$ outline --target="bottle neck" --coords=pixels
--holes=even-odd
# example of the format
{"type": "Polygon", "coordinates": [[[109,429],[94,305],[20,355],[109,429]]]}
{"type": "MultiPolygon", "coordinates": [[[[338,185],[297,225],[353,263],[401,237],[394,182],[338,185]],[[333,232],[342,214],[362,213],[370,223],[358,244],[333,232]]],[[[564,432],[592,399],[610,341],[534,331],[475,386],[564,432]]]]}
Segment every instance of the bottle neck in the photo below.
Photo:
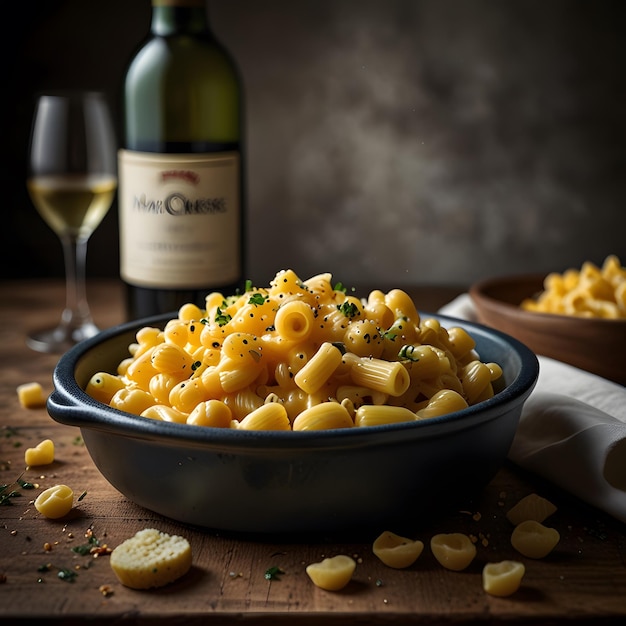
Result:
{"type": "Polygon", "coordinates": [[[152,0],[152,15],[151,30],[153,34],[160,36],[166,36],[180,34],[199,34],[208,32],[208,19],[204,0],[152,0]]]}

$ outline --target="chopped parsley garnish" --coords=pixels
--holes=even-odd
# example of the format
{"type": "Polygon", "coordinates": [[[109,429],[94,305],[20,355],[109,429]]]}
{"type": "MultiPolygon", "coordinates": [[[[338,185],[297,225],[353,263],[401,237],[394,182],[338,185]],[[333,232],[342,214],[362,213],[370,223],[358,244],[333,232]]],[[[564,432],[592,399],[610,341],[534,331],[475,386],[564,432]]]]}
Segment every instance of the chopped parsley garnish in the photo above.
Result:
{"type": "Polygon", "coordinates": [[[94,534],[89,535],[87,543],[72,547],[72,551],[78,554],[84,555],[89,554],[94,547],[99,547],[100,543],[98,539],[94,534]]]}
{"type": "Polygon", "coordinates": [[[336,291],[341,292],[345,294],[349,291],[354,292],[357,290],[354,286],[349,289],[341,282],[337,282],[333,288],[336,291]]]}
{"type": "Polygon", "coordinates": [[[6,493],[5,492],[9,485],[2,485],[0,488],[0,505],[12,505],[11,498],[15,497],[19,497],[21,495],[18,491],[14,490],[10,491],[6,493]]]}
{"type": "Polygon", "coordinates": [[[273,566],[266,570],[264,575],[265,579],[270,581],[275,580],[280,580],[280,575],[286,574],[281,568],[277,566],[273,566]]]}
{"type": "Polygon", "coordinates": [[[219,306],[216,311],[215,320],[215,321],[220,327],[228,323],[232,318],[233,317],[228,314],[223,312],[221,308],[219,306]]]}
{"type": "Polygon", "coordinates": [[[247,292],[252,291],[253,287],[253,284],[251,280],[250,279],[246,279],[245,284],[245,292],[247,292]]]}
{"type": "Polygon", "coordinates": [[[3,436],[6,438],[10,438],[10,437],[18,435],[18,433],[17,429],[7,426],[3,428],[3,436]]]}
{"type": "Polygon", "coordinates": [[[263,305],[268,299],[269,301],[269,296],[264,296],[263,294],[259,293],[254,293],[250,298],[248,303],[257,306],[263,305]]]}
{"type": "Polygon", "coordinates": [[[349,318],[352,318],[360,314],[359,310],[354,302],[345,302],[338,306],[338,308],[342,314],[349,318]]]}
{"type": "Polygon", "coordinates": [[[59,579],[63,580],[67,582],[74,582],[78,575],[75,571],[65,568],[59,570],[57,575],[59,579]]]}
{"type": "Polygon", "coordinates": [[[415,351],[415,346],[411,345],[404,345],[400,350],[398,354],[399,359],[403,359],[408,360],[415,362],[419,361],[419,357],[413,355],[415,351]]]}
{"type": "Polygon", "coordinates": [[[27,490],[34,489],[36,485],[22,479],[21,475],[13,483],[0,485],[0,505],[13,505],[11,498],[20,497],[21,493],[16,489],[9,489],[12,485],[16,485],[22,489],[27,490]]]}

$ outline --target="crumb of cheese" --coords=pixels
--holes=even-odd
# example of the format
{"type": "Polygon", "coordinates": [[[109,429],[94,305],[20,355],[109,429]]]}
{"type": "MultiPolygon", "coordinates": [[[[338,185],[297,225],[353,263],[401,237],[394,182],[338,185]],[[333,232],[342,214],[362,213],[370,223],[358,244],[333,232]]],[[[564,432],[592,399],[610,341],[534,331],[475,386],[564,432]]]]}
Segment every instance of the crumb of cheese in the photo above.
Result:
{"type": "Polygon", "coordinates": [[[38,408],[45,405],[46,401],[41,384],[37,382],[31,382],[22,384],[17,387],[17,393],[19,401],[22,407],[30,409],[31,408],[38,408]]]}
{"type": "Polygon", "coordinates": [[[190,569],[192,562],[192,556],[190,544],[184,537],[173,535],[171,536],[156,529],[148,528],[140,531],[117,546],[112,552],[110,558],[110,564],[119,581],[125,586],[136,589],[147,589],[161,587],[170,583],[181,577],[190,569]]]}

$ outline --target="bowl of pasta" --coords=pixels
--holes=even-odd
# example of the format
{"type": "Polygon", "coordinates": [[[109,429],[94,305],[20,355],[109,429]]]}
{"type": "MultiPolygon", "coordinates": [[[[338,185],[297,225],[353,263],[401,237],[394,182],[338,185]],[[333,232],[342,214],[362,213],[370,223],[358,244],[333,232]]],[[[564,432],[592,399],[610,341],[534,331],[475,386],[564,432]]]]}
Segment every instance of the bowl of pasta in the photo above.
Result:
{"type": "Polygon", "coordinates": [[[116,489],[140,506],[180,522],[233,532],[286,533],[341,531],[420,521],[480,491],[505,461],[526,399],[536,384],[539,364],[533,352],[513,337],[474,323],[420,312],[404,290],[374,291],[360,298],[332,281],[329,273],[302,280],[291,270],[284,270],[262,289],[247,285],[243,294],[208,294],[204,309],[189,303],[173,314],[143,319],[110,328],[72,348],[60,358],[54,372],[54,389],[48,400],[48,413],[58,422],[80,428],[86,446],[97,468],[116,489]]]}
{"type": "Polygon", "coordinates": [[[600,266],[588,261],[579,268],[574,268],[558,273],[490,277],[475,284],[470,288],[470,295],[476,309],[478,321],[515,337],[538,354],[556,359],[626,386],[626,368],[623,356],[626,352],[626,270],[615,255],[610,255],[600,266]]]}

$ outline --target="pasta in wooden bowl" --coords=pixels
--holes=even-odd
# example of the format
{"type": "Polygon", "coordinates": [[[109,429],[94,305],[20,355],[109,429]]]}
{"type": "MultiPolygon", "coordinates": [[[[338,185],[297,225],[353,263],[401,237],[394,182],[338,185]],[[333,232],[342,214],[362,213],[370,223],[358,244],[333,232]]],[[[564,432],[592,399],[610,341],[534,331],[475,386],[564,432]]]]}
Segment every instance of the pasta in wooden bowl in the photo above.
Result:
{"type": "Polygon", "coordinates": [[[588,261],[578,269],[572,268],[560,274],[555,272],[545,275],[496,276],[480,281],[471,287],[470,292],[480,322],[509,334],[521,341],[536,353],[562,361],[624,385],[626,381],[626,270],[615,255],[609,255],[600,267],[588,261]]]}
{"type": "Polygon", "coordinates": [[[292,270],[280,272],[267,288],[249,287],[239,295],[208,294],[205,309],[186,304],[177,314],[141,320],[110,329],[66,352],[55,369],[54,390],[47,403],[52,418],[81,428],[83,439],[97,466],[110,483],[138,504],[179,521],[231,531],[268,532],[308,532],[372,526],[400,518],[404,523],[452,504],[456,498],[482,488],[506,458],[523,405],[537,380],[538,364],[533,352],[509,336],[460,320],[421,313],[404,291],[372,292],[362,299],[333,283],[328,273],[302,281],[292,270]]]}

